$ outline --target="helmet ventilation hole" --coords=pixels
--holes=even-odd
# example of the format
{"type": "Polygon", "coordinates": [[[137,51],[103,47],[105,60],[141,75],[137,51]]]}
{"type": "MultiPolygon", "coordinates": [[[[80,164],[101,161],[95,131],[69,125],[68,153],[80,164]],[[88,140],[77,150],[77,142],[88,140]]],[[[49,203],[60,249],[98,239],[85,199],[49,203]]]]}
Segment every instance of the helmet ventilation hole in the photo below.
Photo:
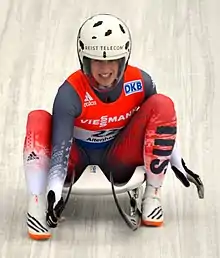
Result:
{"type": "Polygon", "coordinates": [[[129,41],[125,44],[125,49],[127,50],[128,49],[130,44],[129,41]]]}
{"type": "Polygon", "coordinates": [[[120,30],[123,31],[121,32],[125,34],[125,31],[122,25],[120,24],[119,23],[120,30]]]}
{"type": "Polygon", "coordinates": [[[112,30],[109,30],[105,32],[105,36],[108,36],[112,34],[112,30]]]}
{"type": "Polygon", "coordinates": [[[79,43],[82,50],[84,50],[84,44],[80,39],[79,43]]]}
{"type": "Polygon", "coordinates": [[[101,25],[102,25],[103,21],[100,21],[96,22],[93,26],[93,27],[97,27],[101,25]]]}

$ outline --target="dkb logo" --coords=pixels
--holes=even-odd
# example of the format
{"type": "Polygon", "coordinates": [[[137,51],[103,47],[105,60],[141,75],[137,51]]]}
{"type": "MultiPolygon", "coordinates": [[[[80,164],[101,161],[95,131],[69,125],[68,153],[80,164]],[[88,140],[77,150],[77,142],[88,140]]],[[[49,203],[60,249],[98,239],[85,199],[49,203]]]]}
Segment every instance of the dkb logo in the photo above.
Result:
{"type": "Polygon", "coordinates": [[[131,81],[124,84],[124,91],[126,96],[127,96],[131,94],[143,91],[143,88],[141,80],[137,80],[135,81],[131,81]]]}

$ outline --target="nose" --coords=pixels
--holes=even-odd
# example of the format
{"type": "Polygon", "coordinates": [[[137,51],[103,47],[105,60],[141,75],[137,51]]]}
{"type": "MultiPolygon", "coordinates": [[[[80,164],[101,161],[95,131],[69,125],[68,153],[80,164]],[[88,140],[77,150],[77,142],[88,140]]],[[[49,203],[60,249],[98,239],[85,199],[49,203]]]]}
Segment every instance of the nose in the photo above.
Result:
{"type": "Polygon", "coordinates": [[[104,61],[100,63],[100,68],[103,70],[109,69],[111,67],[111,63],[107,60],[104,61]]]}

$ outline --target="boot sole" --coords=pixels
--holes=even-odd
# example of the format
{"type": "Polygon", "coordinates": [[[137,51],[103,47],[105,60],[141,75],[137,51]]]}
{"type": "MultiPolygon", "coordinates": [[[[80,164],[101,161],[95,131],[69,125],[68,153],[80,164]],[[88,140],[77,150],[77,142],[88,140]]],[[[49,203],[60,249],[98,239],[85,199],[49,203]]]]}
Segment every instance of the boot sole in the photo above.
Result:
{"type": "Polygon", "coordinates": [[[163,221],[158,222],[154,221],[148,221],[144,220],[146,221],[142,220],[142,225],[152,227],[161,227],[163,225],[163,221]]]}
{"type": "Polygon", "coordinates": [[[46,240],[51,238],[51,234],[35,234],[28,232],[29,237],[34,240],[46,240]]]}

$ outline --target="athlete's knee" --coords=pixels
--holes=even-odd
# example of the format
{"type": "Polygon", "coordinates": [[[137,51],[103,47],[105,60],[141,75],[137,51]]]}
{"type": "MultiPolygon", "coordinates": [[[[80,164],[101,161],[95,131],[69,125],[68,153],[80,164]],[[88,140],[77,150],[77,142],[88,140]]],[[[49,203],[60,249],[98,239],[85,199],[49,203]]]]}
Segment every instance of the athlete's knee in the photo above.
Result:
{"type": "Polygon", "coordinates": [[[50,113],[44,110],[33,110],[28,114],[26,126],[26,133],[24,147],[33,146],[34,144],[34,146],[38,145],[43,147],[50,148],[51,142],[51,135],[52,121],[52,117],[50,113]]]}
{"type": "Polygon", "coordinates": [[[172,108],[174,107],[174,103],[172,99],[166,95],[162,94],[156,94],[152,95],[149,99],[147,99],[145,103],[148,105],[150,105],[160,109],[163,110],[171,107],[172,108]]]}
{"type": "Polygon", "coordinates": [[[29,113],[27,119],[27,129],[31,129],[36,130],[50,126],[51,126],[51,123],[52,117],[50,113],[44,110],[34,110],[30,112],[29,113]]]}
{"type": "Polygon", "coordinates": [[[149,110],[149,109],[153,110],[153,112],[161,115],[167,117],[173,116],[174,118],[176,115],[175,106],[173,100],[169,97],[163,94],[154,94],[148,99],[143,104],[145,108],[149,110]]]}

